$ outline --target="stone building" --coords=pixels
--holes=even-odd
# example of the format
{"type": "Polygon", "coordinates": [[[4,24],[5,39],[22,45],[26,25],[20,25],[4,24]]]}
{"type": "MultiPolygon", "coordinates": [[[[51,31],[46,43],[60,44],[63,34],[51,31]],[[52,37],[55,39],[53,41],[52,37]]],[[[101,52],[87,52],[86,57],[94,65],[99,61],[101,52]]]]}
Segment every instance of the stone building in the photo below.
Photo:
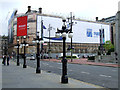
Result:
{"type": "MultiPolygon", "coordinates": [[[[28,55],[32,54],[36,54],[36,44],[32,42],[36,37],[37,27],[37,15],[47,16],[52,17],[63,18],[61,17],[52,15],[44,14],[42,12],[42,8],[39,8],[39,11],[33,10],[32,11],[30,6],[28,6],[28,11],[24,14],[17,14],[13,17],[9,26],[9,27],[8,31],[11,33],[8,33],[9,39],[9,54],[12,54],[12,52],[16,52],[17,54],[17,49],[13,47],[16,45],[17,45],[17,39],[19,39],[19,44],[20,44],[24,41],[23,36],[21,36],[17,37],[17,17],[26,16],[28,17],[27,24],[27,38],[24,40],[30,45],[26,48],[26,52],[28,55]]],[[[75,42],[77,43],[73,43],[73,47],[74,47],[73,53],[84,55],[85,54],[97,54],[98,49],[99,45],[99,43],[79,43],[75,42]]],[[[50,42],[51,55],[52,53],[53,55],[53,57],[58,54],[62,53],[63,49],[62,43],[60,42],[50,42]]],[[[49,42],[45,42],[47,41],[43,42],[47,44],[44,44],[43,49],[44,47],[44,53],[48,53],[49,49],[49,42]]],[[[69,48],[70,44],[70,42],[67,42],[66,45],[66,51],[69,48]]],[[[23,54],[24,51],[23,48],[20,48],[19,50],[20,54],[23,54]]],[[[89,22],[98,23],[100,22],[86,21],[84,22],[89,22]]],[[[79,20],[77,21],[81,21],[83,20],[79,20]]],[[[106,25],[108,25],[107,23],[106,25]]]]}

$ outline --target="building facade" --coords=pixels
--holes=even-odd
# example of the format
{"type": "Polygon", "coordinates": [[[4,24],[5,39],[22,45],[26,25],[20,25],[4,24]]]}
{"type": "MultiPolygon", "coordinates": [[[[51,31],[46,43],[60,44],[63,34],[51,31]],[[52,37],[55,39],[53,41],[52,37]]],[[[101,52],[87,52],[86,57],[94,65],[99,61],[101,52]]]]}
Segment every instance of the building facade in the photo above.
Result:
{"type": "Polygon", "coordinates": [[[119,54],[120,50],[120,46],[119,48],[120,44],[120,11],[118,11],[116,15],[116,23],[115,21],[116,25],[116,39],[115,37],[116,41],[116,47],[115,45],[116,49],[115,47],[116,55],[116,57],[119,63],[120,63],[119,59],[120,61],[120,52],[119,54]]]}
{"type": "Polygon", "coordinates": [[[116,34],[116,29],[115,24],[116,20],[116,16],[111,16],[111,17],[100,19],[102,20],[98,20],[98,22],[104,22],[110,24],[110,35],[111,37],[110,38],[111,42],[115,47],[116,45],[115,46],[116,42],[116,38],[115,40],[116,34]]]}
{"type": "Polygon", "coordinates": [[[2,57],[2,36],[0,34],[0,57],[2,57]]]}
{"type": "MultiPolygon", "coordinates": [[[[54,24],[54,25],[55,30],[52,30],[51,33],[51,37],[55,36],[55,34],[57,27],[62,27],[62,17],[50,15],[44,14],[42,14],[42,10],[43,9],[39,8],[39,11],[35,11],[31,10],[31,8],[29,5],[28,10],[25,14],[17,14],[12,18],[8,31],[11,33],[8,33],[9,37],[9,53],[10,55],[13,51],[17,53],[17,49],[13,47],[16,45],[17,45],[17,41],[19,38],[19,44],[20,44],[24,41],[23,36],[21,36],[17,37],[17,17],[26,16],[28,17],[27,24],[27,38],[24,40],[30,45],[26,48],[26,52],[29,56],[29,54],[36,54],[36,44],[32,42],[36,36],[36,34],[39,28],[38,27],[40,23],[36,21],[38,21],[38,15],[40,19],[42,15],[43,23],[47,25],[50,24],[54,24]],[[54,19],[56,20],[52,21],[50,21],[54,19]],[[46,18],[50,18],[51,19],[46,19],[46,18]],[[59,24],[55,24],[56,23],[61,23],[59,24]],[[60,19],[61,21],[57,20],[60,19]],[[58,22],[53,22],[56,21],[58,22]],[[49,24],[46,24],[47,23],[49,24]]],[[[74,18],[74,21],[78,23],[75,27],[73,27],[73,33],[77,33],[74,35],[73,42],[73,46],[74,48],[73,53],[81,54],[97,54],[99,48],[98,48],[100,43],[99,42],[99,30],[101,27],[101,25],[105,26],[105,27],[108,31],[105,32],[108,33],[109,31],[109,24],[98,22],[89,21],[79,20],[75,20],[74,18]],[[79,35],[78,32],[85,32],[82,29],[83,28],[79,29],[79,24],[81,24],[82,23],[88,23],[83,27],[87,28],[84,35],[84,33],[79,35]],[[74,31],[75,30],[81,30],[83,31],[74,31]],[[94,39],[92,41],[92,38],[94,35],[94,39]],[[90,28],[94,27],[93,30],[92,29],[90,28]],[[91,40],[91,41],[88,41],[88,39],[91,40]],[[89,32],[92,30],[93,32],[89,32]],[[95,32],[94,30],[98,30],[96,31],[95,32]],[[89,26],[89,27],[87,26],[88,24],[89,26]],[[96,27],[93,26],[96,25],[96,27]],[[83,37],[83,38],[81,37],[82,35],[83,37]],[[86,34],[86,37],[83,36],[85,36],[86,34]],[[77,36],[78,34],[78,38],[77,36]],[[85,41],[86,39],[86,43],[85,41]]],[[[56,55],[63,52],[63,48],[62,41],[53,41],[52,39],[50,43],[49,40],[45,39],[44,38],[43,51],[44,53],[48,53],[49,49],[49,42],[50,44],[51,54],[56,55]]],[[[66,47],[66,49],[69,53],[68,49],[70,46],[70,40],[67,40],[66,47]]],[[[19,51],[20,54],[23,54],[24,52],[23,48],[20,48],[19,51]]],[[[48,36],[48,30],[44,30],[45,36],[48,36]]],[[[109,36],[106,36],[106,40],[110,39],[109,38],[109,36]]]]}

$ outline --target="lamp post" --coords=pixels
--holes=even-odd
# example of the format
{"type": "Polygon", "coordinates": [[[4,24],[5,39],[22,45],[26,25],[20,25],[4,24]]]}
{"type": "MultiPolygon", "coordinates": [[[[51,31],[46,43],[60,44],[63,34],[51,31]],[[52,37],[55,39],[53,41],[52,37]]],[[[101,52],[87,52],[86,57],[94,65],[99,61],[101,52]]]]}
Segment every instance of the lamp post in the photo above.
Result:
{"type": "Polygon", "coordinates": [[[37,44],[37,55],[36,53],[37,57],[37,64],[36,73],[41,73],[40,64],[40,40],[42,44],[43,43],[43,39],[39,37],[39,32],[37,32],[37,38],[35,38],[33,42],[36,42],[37,44]]]}
{"type": "Polygon", "coordinates": [[[63,20],[63,23],[62,30],[57,29],[56,36],[56,38],[59,38],[60,36],[60,32],[62,34],[63,40],[63,54],[62,67],[62,72],[61,83],[68,83],[67,69],[67,65],[66,52],[66,41],[65,43],[66,39],[66,35],[69,31],[68,37],[71,38],[72,38],[73,34],[71,31],[71,30],[66,29],[66,25],[65,24],[66,20],[63,20]]]}
{"type": "Polygon", "coordinates": [[[49,47],[48,52],[49,56],[49,60],[50,62],[50,58],[51,54],[50,56],[51,51],[50,44],[50,32],[51,30],[55,30],[55,28],[53,28],[49,23],[49,29],[48,27],[49,35],[49,47]]]}
{"type": "Polygon", "coordinates": [[[52,28],[49,23],[49,29],[48,27],[49,35],[49,47],[48,51],[49,57],[49,62],[50,60],[50,51],[51,53],[50,44],[50,30],[52,30],[52,28]]]}
{"type": "Polygon", "coordinates": [[[8,50],[7,39],[4,39],[4,55],[7,55],[8,52],[6,51],[8,50]]]}
{"type": "MultiPolygon", "coordinates": [[[[70,18],[67,18],[70,26],[70,30],[72,33],[72,27],[74,22],[72,21],[74,18],[74,16],[72,16],[72,12],[70,12],[70,18]],[[70,19],[70,23],[69,21],[70,19]]],[[[71,54],[71,63],[73,61],[72,58],[73,51],[72,38],[71,39],[71,50],[70,48],[71,54]]]]}
{"type": "Polygon", "coordinates": [[[20,44],[19,46],[19,40],[17,40],[17,66],[19,66],[19,48],[20,44]]]}
{"type": "Polygon", "coordinates": [[[23,36],[24,40],[22,44],[22,45],[24,48],[24,59],[23,68],[27,68],[26,61],[26,46],[28,46],[28,45],[25,40],[26,38],[26,36],[23,36]]]}
{"type": "Polygon", "coordinates": [[[105,42],[104,35],[104,29],[99,29],[100,37],[100,49],[101,59],[102,61],[103,51],[103,46],[105,42]]]}

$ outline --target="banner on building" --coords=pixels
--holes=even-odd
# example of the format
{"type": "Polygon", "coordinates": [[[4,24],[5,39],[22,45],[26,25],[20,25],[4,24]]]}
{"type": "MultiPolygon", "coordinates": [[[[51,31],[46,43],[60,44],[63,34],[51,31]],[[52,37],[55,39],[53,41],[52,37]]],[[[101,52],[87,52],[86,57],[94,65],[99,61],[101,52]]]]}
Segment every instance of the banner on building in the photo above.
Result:
{"type": "Polygon", "coordinates": [[[27,16],[22,16],[24,17],[18,17],[17,20],[17,36],[26,36],[27,34],[27,16]]]}

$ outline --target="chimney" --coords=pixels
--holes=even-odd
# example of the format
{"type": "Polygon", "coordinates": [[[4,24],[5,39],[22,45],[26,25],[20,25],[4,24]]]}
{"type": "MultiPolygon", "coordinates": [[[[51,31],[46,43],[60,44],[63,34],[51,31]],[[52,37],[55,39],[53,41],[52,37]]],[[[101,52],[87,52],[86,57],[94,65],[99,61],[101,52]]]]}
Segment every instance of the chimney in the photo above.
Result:
{"type": "Polygon", "coordinates": [[[15,10],[14,16],[16,16],[17,12],[17,10],[15,10]]]}
{"type": "Polygon", "coordinates": [[[42,8],[39,8],[39,13],[42,14],[42,8]]]}
{"type": "Polygon", "coordinates": [[[98,21],[98,17],[96,17],[96,21],[98,21]]]}
{"type": "Polygon", "coordinates": [[[31,6],[28,6],[28,12],[31,12],[31,6]]]}

